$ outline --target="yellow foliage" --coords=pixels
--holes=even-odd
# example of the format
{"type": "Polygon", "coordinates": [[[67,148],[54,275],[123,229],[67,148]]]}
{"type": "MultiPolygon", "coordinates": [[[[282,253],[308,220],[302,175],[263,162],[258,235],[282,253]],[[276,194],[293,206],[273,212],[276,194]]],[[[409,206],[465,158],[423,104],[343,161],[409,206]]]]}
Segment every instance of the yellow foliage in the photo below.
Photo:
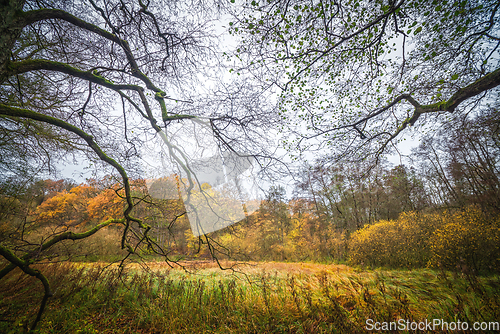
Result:
{"type": "Polygon", "coordinates": [[[401,214],[397,220],[381,221],[357,231],[351,236],[350,245],[350,261],[355,264],[360,264],[380,266],[407,267],[441,266],[450,269],[458,269],[471,268],[475,270],[493,270],[500,262],[500,217],[489,218],[476,207],[468,207],[462,211],[453,213],[447,212],[439,214],[419,214],[415,212],[408,212],[401,214]]]}
{"type": "Polygon", "coordinates": [[[457,269],[461,271],[480,271],[485,270],[490,271],[500,268],[500,217],[491,218],[486,216],[478,207],[471,206],[460,212],[452,214],[448,213],[444,213],[444,224],[436,230],[429,242],[432,254],[430,265],[438,267],[442,267],[450,269],[457,269]]]}

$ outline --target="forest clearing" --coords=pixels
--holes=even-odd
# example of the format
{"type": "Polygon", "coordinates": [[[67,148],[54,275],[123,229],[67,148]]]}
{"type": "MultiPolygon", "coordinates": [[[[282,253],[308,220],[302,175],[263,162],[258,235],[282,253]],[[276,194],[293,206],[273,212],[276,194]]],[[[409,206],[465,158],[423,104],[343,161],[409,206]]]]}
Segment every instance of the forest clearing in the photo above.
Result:
{"type": "Polygon", "coordinates": [[[500,331],[500,0],[1,0],[0,5],[0,333],[442,333],[500,331]]]}
{"type": "MultiPolygon", "coordinates": [[[[437,319],[450,323],[460,320],[472,326],[475,319],[493,326],[497,325],[500,314],[500,280],[498,276],[480,277],[425,269],[413,270],[362,270],[343,265],[269,262],[238,264],[223,261],[221,265],[233,269],[222,271],[210,260],[183,268],[173,269],[161,262],[128,265],[119,276],[117,265],[111,266],[105,263],[72,263],[39,265],[50,279],[56,292],[51,299],[37,333],[352,333],[366,333],[368,318],[380,323],[402,321],[409,325],[437,319]]],[[[42,297],[42,290],[34,295],[36,281],[17,272],[10,275],[9,280],[19,280],[15,287],[16,291],[1,289],[0,313],[8,307],[17,314],[15,328],[23,327],[36,311],[38,305],[27,303],[29,299],[42,297]],[[14,299],[7,297],[15,292],[18,297],[14,299]]],[[[445,330],[418,331],[422,333],[451,333],[457,331],[445,330]]],[[[0,322],[0,332],[12,327],[0,322]]],[[[395,331],[376,331],[384,334],[395,331]]]]}

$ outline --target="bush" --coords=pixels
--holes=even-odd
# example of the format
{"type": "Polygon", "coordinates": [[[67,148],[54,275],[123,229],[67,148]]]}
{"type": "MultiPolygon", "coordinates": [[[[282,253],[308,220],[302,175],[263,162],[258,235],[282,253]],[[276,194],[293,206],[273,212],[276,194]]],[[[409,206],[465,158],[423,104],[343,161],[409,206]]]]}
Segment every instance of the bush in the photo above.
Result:
{"type": "Polygon", "coordinates": [[[411,212],[401,214],[397,220],[383,220],[355,232],[351,237],[350,244],[350,261],[355,264],[364,264],[374,266],[407,267],[425,267],[431,256],[428,241],[435,229],[440,222],[439,215],[423,215],[411,212]]]}
{"type": "Polygon", "coordinates": [[[469,207],[456,213],[444,212],[440,214],[420,214],[413,212],[402,213],[397,220],[383,221],[367,226],[353,234],[350,241],[350,262],[354,264],[377,266],[402,267],[412,268],[429,266],[462,271],[469,269],[478,271],[493,271],[500,266],[500,217],[489,217],[476,207],[469,207]]]}
{"type": "Polygon", "coordinates": [[[500,217],[488,217],[478,208],[473,206],[454,214],[445,213],[444,218],[445,224],[435,231],[429,243],[433,254],[431,261],[431,265],[454,270],[465,271],[472,270],[476,272],[494,271],[498,271],[500,267],[500,217]]]}

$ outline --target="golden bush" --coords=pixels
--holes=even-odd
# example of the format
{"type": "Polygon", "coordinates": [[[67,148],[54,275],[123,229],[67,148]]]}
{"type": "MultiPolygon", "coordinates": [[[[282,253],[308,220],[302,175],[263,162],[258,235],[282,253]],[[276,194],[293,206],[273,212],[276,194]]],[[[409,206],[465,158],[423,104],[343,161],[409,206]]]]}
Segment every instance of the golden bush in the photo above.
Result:
{"type": "Polygon", "coordinates": [[[416,267],[421,267],[426,265],[430,258],[430,254],[428,240],[439,223],[439,216],[435,215],[424,215],[413,212],[407,212],[401,214],[397,220],[383,220],[371,225],[369,225],[353,234],[350,241],[350,262],[357,264],[363,264],[375,266],[416,267]]]}
{"type": "Polygon", "coordinates": [[[457,212],[445,212],[437,214],[421,214],[414,212],[408,212],[401,214],[397,220],[381,221],[366,227],[352,234],[349,246],[351,264],[356,264],[376,266],[405,267],[412,268],[430,266],[456,270],[492,271],[500,267],[500,217],[493,218],[488,216],[476,207],[469,207],[457,212]]]}
{"type": "Polygon", "coordinates": [[[443,214],[444,220],[444,224],[434,232],[432,237],[429,242],[432,253],[430,264],[436,267],[441,267],[465,272],[470,271],[498,271],[500,268],[500,217],[489,217],[481,211],[478,207],[473,206],[467,208],[460,212],[443,214]]]}

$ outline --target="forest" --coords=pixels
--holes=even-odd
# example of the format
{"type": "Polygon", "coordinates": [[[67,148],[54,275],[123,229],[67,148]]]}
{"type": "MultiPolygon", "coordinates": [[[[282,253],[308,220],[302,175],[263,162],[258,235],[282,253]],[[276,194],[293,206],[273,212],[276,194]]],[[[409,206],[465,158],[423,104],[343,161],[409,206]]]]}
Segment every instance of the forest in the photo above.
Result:
{"type": "Polygon", "coordinates": [[[0,7],[0,333],[56,333],[408,333],[494,332],[500,330],[500,28],[500,1],[364,0],[167,1],[159,0],[5,0],[0,7]]]}

